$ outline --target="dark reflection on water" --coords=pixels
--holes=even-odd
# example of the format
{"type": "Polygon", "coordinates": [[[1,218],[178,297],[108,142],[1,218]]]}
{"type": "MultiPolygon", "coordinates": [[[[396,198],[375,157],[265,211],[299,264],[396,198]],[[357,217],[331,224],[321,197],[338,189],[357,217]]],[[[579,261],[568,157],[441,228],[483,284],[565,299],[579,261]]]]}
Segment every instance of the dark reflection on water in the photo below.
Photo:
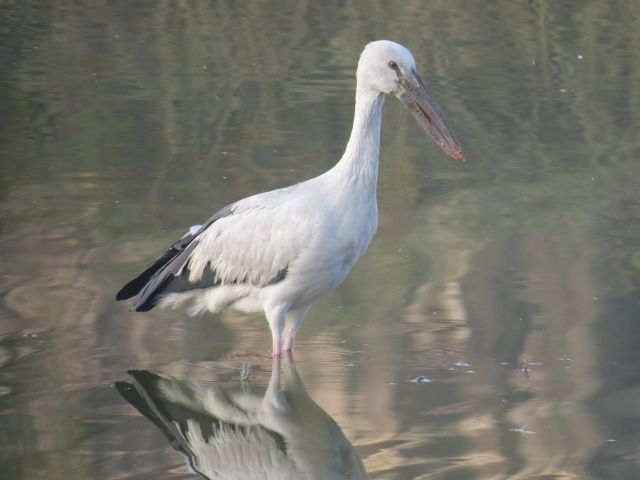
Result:
{"type": "Polygon", "coordinates": [[[271,377],[267,389],[259,392],[249,386],[250,363],[245,363],[241,372],[242,385],[209,385],[195,381],[161,377],[147,371],[129,371],[135,382],[117,382],[116,387],[122,396],[162,432],[173,448],[185,456],[190,468],[206,478],[271,479],[369,479],[358,455],[333,419],[311,399],[297,370],[290,352],[286,352],[286,366],[283,389],[281,385],[281,358],[274,357],[271,377]]]}
{"type": "Polygon", "coordinates": [[[423,135],[395,98],[385,104],[379,190],[380,228],[370,250],[341,287],[315,306],[300,333],[296,361],[311,397],[343,430],[372,478],[550,478],[627,479],[640,477],[638,450],[640,271],[640,205],[638,198],[640,131],[640,10],[636,1],[534,2],[269,2],[86,3],[69,0],[57,2],[17,2],[0,7],[0,199],[2,262],[0,317],[0,470],[2,478],[190,478],[183,460],[151,425],[122,401],[113,386],[130,367],[219,385],[238,381],[243,360],[254,363],[252,385],[269,385],[269,333],[262,317],[187,317],[180,311],[132,315],[112,300],[116,289],[187,227],[201,222],[218,208],[244,196],[308,178],[329,168],[340,156],[351,126],[355,63],[365,42],[386,37],[407,44],[470,159],[464,165],[447,160],[423,135]],[[410,382],[421,375],[432,382],[410,382]]]}

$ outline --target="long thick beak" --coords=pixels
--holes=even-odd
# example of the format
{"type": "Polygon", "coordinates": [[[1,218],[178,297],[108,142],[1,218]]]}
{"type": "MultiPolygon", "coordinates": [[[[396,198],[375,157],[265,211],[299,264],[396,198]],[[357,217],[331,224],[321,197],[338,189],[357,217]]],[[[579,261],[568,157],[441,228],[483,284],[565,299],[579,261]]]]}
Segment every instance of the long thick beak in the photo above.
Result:
{"type": "Polygon", "coordinates": [[[465,161],[465,157],[462,150],[438,105],[420,77],[413,69],[408,75],[400,74],[400,83],[403,88],[397,95],[407,106],[413,115],[424,129],[445,152],[456,160],[465,161]]]}

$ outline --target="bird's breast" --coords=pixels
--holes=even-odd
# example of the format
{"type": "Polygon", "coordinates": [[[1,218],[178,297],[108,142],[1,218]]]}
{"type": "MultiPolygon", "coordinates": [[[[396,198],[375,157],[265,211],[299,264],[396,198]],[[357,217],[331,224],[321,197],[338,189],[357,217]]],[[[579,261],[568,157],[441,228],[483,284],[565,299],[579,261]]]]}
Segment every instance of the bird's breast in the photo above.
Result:
{"type": "Polygon", "coordinates": [[[316,284],[323,294],[332,289],[341,282],[357,261],[366,251],[375,233],[377,226],[377,208],[374,204],[362,205],[358,209],[344,208],[335,211],[331,214],[322,217],[316,227],[316,231],[311,242],[306,248],[304,253],[292,268],[302,277],[306,277],[304,283],[311,282],[316,284]]]}

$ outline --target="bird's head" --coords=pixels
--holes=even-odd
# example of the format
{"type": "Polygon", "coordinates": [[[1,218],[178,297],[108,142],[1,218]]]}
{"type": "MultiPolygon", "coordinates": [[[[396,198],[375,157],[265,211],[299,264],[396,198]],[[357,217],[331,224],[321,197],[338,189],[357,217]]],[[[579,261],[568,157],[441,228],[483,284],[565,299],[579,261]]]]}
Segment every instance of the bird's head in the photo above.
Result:
{"type": "Polygon", "coordinates": [[[397,43],[386,40],[379,40],[367,44],[360,57],[357,72],[357,80],[359,88],[365,88],[382,93],[395,95],[407,105],[413,115],[423,128],[446,153],[457,160],[465,161],[462,150],[437,103],[416,71],[415,61],[410,51],[405,47],[397,43]]]}

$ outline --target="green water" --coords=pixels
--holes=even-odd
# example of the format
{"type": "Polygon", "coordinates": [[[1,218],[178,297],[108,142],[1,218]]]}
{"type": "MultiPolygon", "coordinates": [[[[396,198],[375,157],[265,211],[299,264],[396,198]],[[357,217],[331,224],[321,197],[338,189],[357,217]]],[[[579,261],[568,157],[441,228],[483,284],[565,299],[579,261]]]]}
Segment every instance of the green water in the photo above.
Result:
{"type": "MultiPolygon", "coordinates": [[[[114,383],[129,380],[131,368],[221,388],[242,387],[241,366],[250,360],[247,389],[261,396],[272,375],[269,332],[262,316],[187,317],[182,311],[134,313],[113,298],[117,290],[194,224],[236,199],[319,175],[339,159],[351,128],[356,60],[366,42],[383,37],[406,44],[462,145],[469,161],[458,164],[439,151],[396,99],[385,101],[379,187],[380,227],[371,247],[342,285],[315,305],[298,335],[295,363],[310,400],[335,422],[373,479],[632,479],[640,476],[640,82],[640,3],[631,0],[570,2],[530,1],[453,1],[417,2],[0,2],[0,195],[2,264],[0,283],[0,467],[2,479],[193,479],[185,460],[158,429],[119,395],[114,383]],[[432,382],[410,382],[423,375],[432,382]]],[[[312,418],[297,417],[301,429],[312,418]]]]}

